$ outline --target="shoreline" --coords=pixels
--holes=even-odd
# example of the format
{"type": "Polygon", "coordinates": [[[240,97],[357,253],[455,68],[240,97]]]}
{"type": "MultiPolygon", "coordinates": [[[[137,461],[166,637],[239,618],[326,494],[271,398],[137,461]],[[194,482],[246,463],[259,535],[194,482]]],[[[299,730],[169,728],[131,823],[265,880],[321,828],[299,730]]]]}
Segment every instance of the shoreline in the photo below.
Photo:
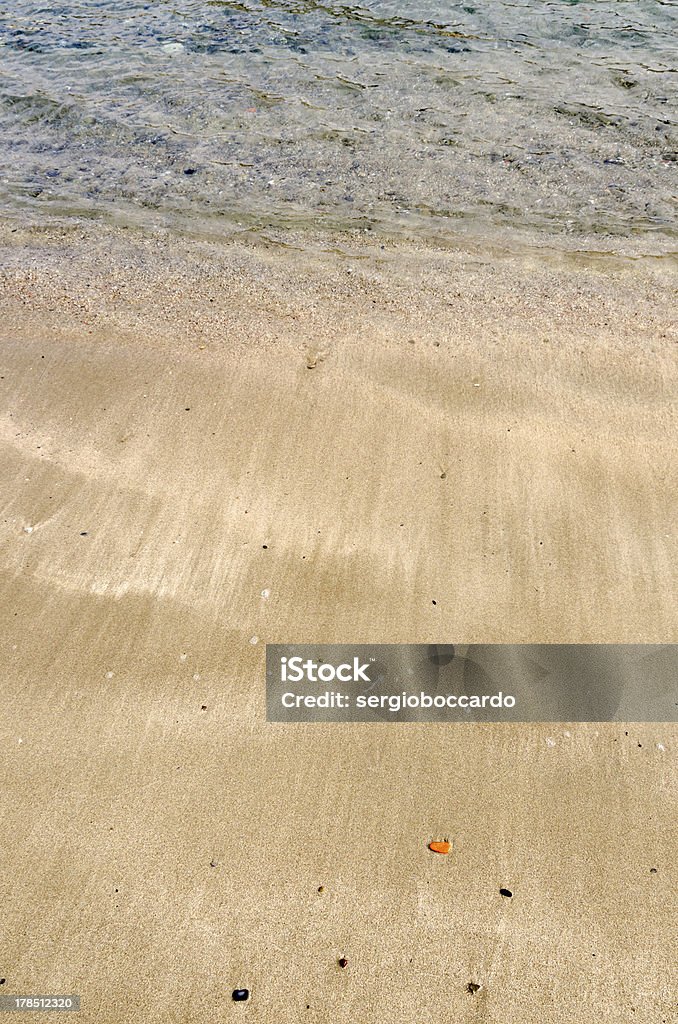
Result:
{"type": "Polygon", "coordinates": [[[413,249],[434,252],[475,252],[502,259],[536,257],[561,263],[573,260],[581,265],[591,262],[661,261],[670,264],[678,262],[678,235],[674,229],[627,232],[541,230],[526,226],[479,223],[477,218],[469,217],[468,221],[452,221],[434,230],[430,218],[422,217],[417,221],[374,221],[366,225],[325,217],[273,221],[234,211],[208,217],[198,217],[190,213],[145,219],[111,205],[88,215],[83,209],[38,215],[35,209],[8,206],[0,223],[3,239],[12,234],[37,238],[44,236],[60,237],[110,235],[133,239],[161,238],[176,241],[182,246],[207,245],[221,250],[235,244],[251,248],[278,248],[282,251],[356,256],[381,246],[391,250],[413,249]]]}

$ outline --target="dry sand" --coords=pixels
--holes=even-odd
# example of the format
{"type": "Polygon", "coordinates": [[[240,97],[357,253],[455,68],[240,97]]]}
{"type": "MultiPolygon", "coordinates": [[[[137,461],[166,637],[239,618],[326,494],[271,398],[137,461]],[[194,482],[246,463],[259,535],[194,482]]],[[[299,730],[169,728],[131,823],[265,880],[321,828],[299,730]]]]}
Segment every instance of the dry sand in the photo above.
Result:
{"type": "Polygon", "coordinates": [[[98,229],[40,232],[5,225],[0,232],[1,587],[2,717],[0,993],[81,993],[83,1022],[215,1021],[545,1024],[659,1024],[677,1019],[671,972],[676,937],[676,729],[674,725],[279,726],[264,721],[264,643],[300,641],[536,642],[676,641],[675,330],[670,323],[673,279],[663,260],[609,260],[535,251],[431,250],[363,241],[212,244],[98,229]],[[428,840],[449,836],[455,845],[449,858],[429,853],[428,840]],[[244,985],[253,993],[247,1003],[233,1004],[230,990],[244,985]]]}

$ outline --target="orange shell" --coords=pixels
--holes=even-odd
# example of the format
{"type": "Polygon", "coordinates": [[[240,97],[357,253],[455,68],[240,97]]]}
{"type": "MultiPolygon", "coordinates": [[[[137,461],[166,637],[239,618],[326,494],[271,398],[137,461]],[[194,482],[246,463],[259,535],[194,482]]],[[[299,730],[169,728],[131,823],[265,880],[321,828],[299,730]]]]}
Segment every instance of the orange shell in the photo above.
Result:
{"type": "Polygon", "coordinates": [[[449,854],[451,847],[450,841],[444,840],[446,841],[434,841],[429,844],[429,849],[433,852],[445,855],[449,854]]]}

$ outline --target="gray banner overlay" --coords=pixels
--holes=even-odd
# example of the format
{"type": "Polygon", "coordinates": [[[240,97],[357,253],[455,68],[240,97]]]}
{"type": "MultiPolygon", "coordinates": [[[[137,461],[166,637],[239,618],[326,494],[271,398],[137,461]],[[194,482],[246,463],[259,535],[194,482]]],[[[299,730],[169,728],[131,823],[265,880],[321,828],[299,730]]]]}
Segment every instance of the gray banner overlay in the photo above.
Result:
{"type": "Polygon", "coordinates": [[[78,1012],[80,1008],[80,995],[13,995],[3,994],[0,998],[0,1012],[14,1011],[19,1012],[78,1012]]]}
{"type": "Polygon", "coordinates": [[[604,721],[661,722],[678,721],[678,644],[588,644],[344,645],[266,645],[267,720],[275,722],[600,722],[604,721]]]}

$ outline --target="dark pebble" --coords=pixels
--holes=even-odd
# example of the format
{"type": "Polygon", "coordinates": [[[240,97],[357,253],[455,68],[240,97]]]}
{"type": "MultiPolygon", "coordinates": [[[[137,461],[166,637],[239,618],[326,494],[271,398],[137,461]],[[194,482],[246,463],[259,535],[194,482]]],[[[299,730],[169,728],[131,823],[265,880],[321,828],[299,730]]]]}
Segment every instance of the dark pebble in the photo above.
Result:
{"type": "Polygon", "coordinates": [[[473,982],[469,982],[466,987],[468,994],[475,995],[479,991],[481,986],[478,984],[473,982]]]}
{"type": "Polygon", "coordinates": [[[184,169],[183,173],[188,176],[193,175],[197,172],[197,168],[188,168],[184,169]]]}
{"type": "Polygon", "coordinates": [[[249,990],[245,989],[235,989],[232,994],[233,1001],[246,1001],[249,997],[249,990]]]}
{"type": "Polygon", "coordinates": [[[344,957],[343,957],[338,960],[338,965],[343,969],[347,967],[348,965],[348,959],[344,957]]]}
{"type": "Polygon", "coordinates": [[[505,897],[510,898],[514,895],[513,894],[511,890],[507,888],[500,888],[500,894],[505,897]]]}

